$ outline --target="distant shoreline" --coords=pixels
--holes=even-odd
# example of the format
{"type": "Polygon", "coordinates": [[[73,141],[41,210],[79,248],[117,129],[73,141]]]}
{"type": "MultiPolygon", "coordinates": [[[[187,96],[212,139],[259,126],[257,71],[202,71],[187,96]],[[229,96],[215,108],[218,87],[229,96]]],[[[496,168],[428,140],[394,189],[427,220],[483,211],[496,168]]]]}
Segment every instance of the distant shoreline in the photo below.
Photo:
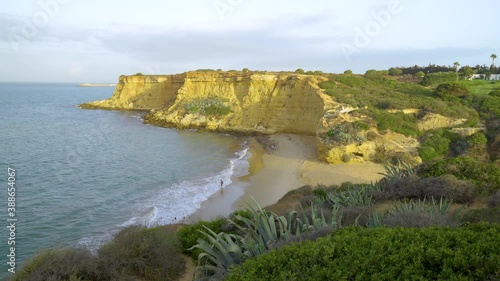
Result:
{"type": "Polygon", "coordinates": [[[112,84],[114,83],[81,83],[83,84],[78,84],[78,86],[85,87],[113,87],[117,85],[116,83],[112,84]]]}

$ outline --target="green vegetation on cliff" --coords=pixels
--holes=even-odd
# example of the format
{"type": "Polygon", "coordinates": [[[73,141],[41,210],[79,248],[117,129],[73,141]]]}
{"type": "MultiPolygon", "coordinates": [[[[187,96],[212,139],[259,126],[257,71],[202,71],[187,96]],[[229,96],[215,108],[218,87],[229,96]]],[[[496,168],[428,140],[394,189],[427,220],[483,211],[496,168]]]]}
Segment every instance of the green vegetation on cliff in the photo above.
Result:
{"type": "MultiPolygon", "coordinates": [[[[343,279],[372,280],[374,276],[381,280],[429,279],[448,280],[495,280],[500,278],[498,263],[500,248],[500,224],[474,224],[478,222],[496,223],[500,214],[500,186],[491,185],[488,190],[488,208],[463,208],[473,203],[478,196],[486,196],[483,191],[486,184],[495,182],[495,177],[461,177],[467,175],[499,174],[492,167],[465,159],[464,167],[455,177],[453,167],[434,173],[419,177],[413,168],[402,163],[386,167],[385,177],[378,182],[370,184],[357,184],[345,183],[340,186],[319,186],[314,191],[308,186],[290,192],[290,196],[300,201],[301,208],[281,210],[282,214],[276,214],[257,206],[232,214],[229,219],[219,219],[187,226],[151,228],[132,227],[122,230],[111,242],[100,249],[96,257],[81,249],[56,249],[43,252],[26,263],[12,280],[166,280],[177,280],[184,271],[184,263],[179,255],[181,251],[198,257],[196,280],[318,280],[343,279]]],[[[431,170],[444,165],[436,162],[431,170]]]]}
{"type": "Polygon", "coordinates": [[[365,76],[353,75],[330,75],[328,81],[319,83],[319,86],[324,89],[327,94],[333,97],[336,101],[363,109],[367,107],[363,112],[375,117],[382,110],[400,110],[413,108],[440,114],[444,116],[455,118],[478,119],[478,114],[472,108],[456,101],[446,101],[438,99],[432,90],[417,84],[409,83],[401,83],[382,75],[365,76]]]}
{"type": "Polygon", "coordinates": [[[185,105],[186,110],[190,113],[199,113],[203,115],[210,116],[220,116],[229,114],[231,110],[226,101],[220,98],[214,97],[207,97],[209,98],[198,99],[185,105]]]}
{"type": "Polygon", "coordinates": [[[246,262],[240,267],[233,270],[225,280],[389,280],[495,280],[500,277],[498,262],[500,258],[500,244],[497,240],[500,236],[500,225],[479,224],[460,228],[425,228],[421,229],[387,228],[366,229],[358,227],[352,227],[333,232],[330,236],[311,242],[297,243],[271,252],[246,262]]]}
{"type": "Polygon", "coordinates": [[[186,268],[184,259],[180,256],[181,247],[175,231],[166,227],[159,227],[147,229],[137,226],[131,226],[120,231],[113,240],[99,249],[97,256],[92,255],[88,250],[76,248],[57,248],[43,251],[27,261],[21,269],[17,271],[11,280],[16,281],[33,280],[56,281],[108,281],[121,280],[125,281],[142,280],[177,280],[184,272],[186,268]]]}

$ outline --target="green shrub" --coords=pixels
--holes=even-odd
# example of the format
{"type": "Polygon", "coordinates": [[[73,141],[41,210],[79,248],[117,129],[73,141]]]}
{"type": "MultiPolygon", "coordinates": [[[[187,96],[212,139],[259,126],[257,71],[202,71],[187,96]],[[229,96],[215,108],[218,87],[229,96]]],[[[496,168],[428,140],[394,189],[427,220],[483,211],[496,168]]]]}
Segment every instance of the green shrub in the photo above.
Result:
{"type": "Polygon", "coordinates": [[[486,151],[487,147],[487,139],[483,132],[477,132],[467,137],[465,140],[467,144],[466,155],[472,158],[479,160],[488,160],[488,155],[486,151]]]}
{"type": "Polygon", "coordinates": [[[418,151],[419,155],[424,162],[426,162],[441,156],[433,147],[429,146],[422,146],[418,148],[418,151]]]}
{"type": "Polygon", "coordinates": [[[338,212],[339,214],[339,225],[343,227],[352,226],[367,226],[369,221],[370,216],[374,213],[374,206],[351,206],[349,207],[341,207],[338,212]]]}
{"type": "Polygon", "coordinates": [[[428,200],[417,200],[403,201],[395,203],[390,211],[386,214],[382,216],[380,222],[381,226],[390,227],[403,227],[407,228],[412,227],[429,227],[433,226],[444,227],[455,227],[461,225],[461,221],[460,211],[451,212],[449,208],[452,202],[442,198],[438,201],[434,199],[428,200]]]}
{"type": "Polygon", "coordinates": [[[25,262],[24,266],[13,276],[11,280],[16,281],[34,280],[35,281],[39,280],[50,281],[71,280],[71,278],[78,280],[100,281],[109,280],[132,280],[131,278],[121,275],[113,268],[109,268],[107,264],[92,256],[87,250],[74,248],[56,248],[54,249],[44,250],[25,262]]]}
{"type": "Polygon", "coordinates": [[[498,118],[500,115],[500,97],[494,96],[478,95],[474,95],[468,99],[470,105],[478,111],[481,116],[485,119],[489,119],[498,118]]]}
{"type": "Polygon", "coordinates": [[[445,198],[451,200],[456,203],[472,203],[475,197],[475,186],[471,183],[467,181],[458,179],[452,175],[442,175],[444,176],[424,178],[420,180],[414,188],[422,190],[420,199],[426,198],[428,199],[435,198],[433,199],[445,198]]]}
{"type": "Polygon", "coordinates": [[[429,73],[425,75],[421,83],[422,85],[427,86],[431,86],[453,81],[457,81],[457,74],[454,72],[437,72],[435,73],[429,73]]]}
{"type": "Polygon", "coordinates": [[[203,252],[199,249],[187,250],[197,244],[197,240],[205,238],[205,236],[199,231],[204,231],[206,227],[217,233],[222,232],[225,224],[226,226],[226,220],[221,218],[222,219],[218,219],[210,221],[201,221],[191,225],[182,226],[177,232],[177,234],[181,243],[183,252],[189,255],[194,259],[197,260],[199,255],[203,252]]]}
{"type": "Polygon", "coordinates": [[[444,99],[447,99],[451,97],[465,98],[471,94],[471,93],[468,87],[462,82],[447,82],[439,85],[436,89],[436,95],[444,99]]]}
{"type": "Polygon", "coordinates": [[[99,257],[107,261],[108,267],[124,274],[147,280],[176,280],[185,272],[185,263],[181,255],[181,246],[175,233],[163,227],[159,227],[147,229],[137,226],[131,226],[120,231],[111,242],[101,247],[98,251],[99,257]]]}
{"type": "Polygon", "coordinates": [[[496,97],[500,97],[500,90],[494,90],[490,92],[487,94],[490,96],[496,97]]]}
{"type": "Polygon", "coordinates": [[[500,189],[500,168],[495,166],[494,164],[484,163],[468,157],[456,157],[438,161],[432,164],[422,166],[419,172],[423,177],[435,177],[449,174],[453,175],[462,180],[467,180],[475,184],[479,193],[483,193],[490,194],[500,189]]]}
{"type": "Polygon", "coordinates": [[[360,128],[359,130],[354,123],[346,122],[336,126],[327,132],[326,134],[331,140],[337,144],[341,145],[345,145],[353,143],[361,143],[365,141],[365,138],[359,134],[360,128]]]}
{"type": "Polygon", "coordinates": [[[472,203],[475,197],[475,186],[471,183],[467,181],[458,179],[452,175],[443,175],[443,176],[424,178],[420,178],[416,176],[410,176],[388,182],[384,185],[381,191],[376,194],[375,199],[378,201],[383,201],[389,199],[395,200],[406,199],[418,199],[422,200],[427,199],[431,200],[432,198],[436,199],[445,198],[457,203],[472,203]]]}
{"type": "Polygon", "coordinates": [[[479,224],[458,228],[436,228],[412,229],[396,228],[392,229],[382,228],[367,228],[352,227],[334,231],[330,236],[311,242],[295,243],[247,261],[240,267],[234,269],[225,280],[251,281],[256,280],[401,280],[493,280],[500,278],[498,263],[500,259],[500,245],[498,241],[500,233],[500,225],[479,224]]]}
{"type": "Polygon", "coordinates": [[[369,124],[362,121],[355,121],[353,124],[353,126],[357,129],[361,131],[365,131],[370,129],[371,126],[369,124]]]}
{"type": "Polygon", "coordinates": [[[475,223],[486,222],[491,223],[500,224],[500,206],[496,206],[498,207],[479,209],[474,209],[467,212],[464,216],[464,221],[470,223],[475,223]]]}
{"type": "Polygon", "coordinates": [[[402,69],[398,68],[391,67],[388,71],[388,74],[392,76],[398,76],[403,75],[403,73],[402,69]]]}
{"type": "Polygon", "coordinates": [[[229,114],[231,112],[230,108],[223,99],[216,97],[209,97],[207,98],[199,99],[189,103],[185,104],[185,109],[190,113],[198,113],[209,116],[221,116],[229,114]]]}
{"type": "Polygon", "coordinates": [[[327,193],[325,189],[321,188],[316,188],[313,190],[313,194],[318,197],[321,198],[325,199],[327,197],[327,193]]]}
{"type": "Polygon", "coordinates": [[[488,206],[491,208],[498,207],[500,207],[500,191],[496,191],[494,194],[490,195],[488,202],[488,206]]]}
{"type": "Polygon", "coordinates": [[[305,72],[303,69],[299,68],[295,70],[295,73],[302,74],[306,73],[305,72]]]}
{"type": "Polygon", "coordinates": [[[378,130],[389,130],[409,136],[416,136],[420,133],[417,126],[417,119],[415,115],[411,114],[405,114],[401,112],[392,113],[385,111],[378,111],[372,110],[372,115],[375,119],[377,126],[378,130]]]}
{"type": "Polygon", "coordinates": [[[420,156],[424,162],[432,160],[436,158],[445,156],[448,154],[451,142],[459,138],[459,136],[450,132],[447,130],[440,129],[435,131],[427,132],[425,136],[422,138],[420,147],[418,150],[420,156]]]}
{"type": "Polygon", "coordinates": [[[426,74],[422,71],[418,71],[415,75],[415,77],[419,78],[423,78],[425,75],[426,74]]]}
{"type": "Polygon", "coordinates": [[[345,70],[344,73],[346,75],[352,75],[353,73],[353,71],[351,70],[345,70]]]}

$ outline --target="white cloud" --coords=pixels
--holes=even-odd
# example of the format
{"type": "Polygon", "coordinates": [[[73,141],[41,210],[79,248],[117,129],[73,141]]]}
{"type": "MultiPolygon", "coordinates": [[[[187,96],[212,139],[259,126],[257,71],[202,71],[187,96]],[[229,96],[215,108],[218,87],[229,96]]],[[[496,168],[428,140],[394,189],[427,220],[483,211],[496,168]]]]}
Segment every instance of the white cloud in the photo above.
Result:
{"type": "Polygon", "coordinates": [[[199,68],[241,68],[246,67],[273,70],[303,68],[339,72],[349,68],[360,72],[372,68],[384,68],[395,65],[439,63],[468,60],[473,64],[482,63],[484,53],[500,52],[494,49],[500,45],[500,31],[494,27],[498,25],[495,12],[500,9],[500,2],[490,1],[473,5],[467,0],[419,1],[400,0],[402,12],[391,16],[390,22],[369,38],[369,42],[347,61],[338,45],[342,43],[354,45],[358,29],[363,30],[376,20],[374,14],[385,9],[392,0],[314,1],[252,0],[131,1],[123,0],[95,1],[70,1],[36,35],[22,43],[20,53],[16,54],[11,50],[8,34],[13,28],[22,28],[22,23],[40,9],[38,1],[8,2],[0,15],[0,59],[9,71],[0,71],[2,79],[11,80],[28,79],[75,80],[80,74],[81,80],[100,79],[115,81],[117,76],[124,73],[147,72],[143,68],[156,69],[170,73],[199,68]],[[232,4],[222,20],[213,5],[218,1],[232,4]]]}

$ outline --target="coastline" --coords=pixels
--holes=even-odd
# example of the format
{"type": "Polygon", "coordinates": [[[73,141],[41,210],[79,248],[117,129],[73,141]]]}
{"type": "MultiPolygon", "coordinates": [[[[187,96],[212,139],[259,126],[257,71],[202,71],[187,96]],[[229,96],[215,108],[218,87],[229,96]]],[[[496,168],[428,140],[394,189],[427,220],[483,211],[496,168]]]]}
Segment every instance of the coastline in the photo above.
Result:
{"type": "Polygon", "coordinates": [[[316,145],[314,136],[306,136],[287,134],[278,134],[267,137],[253,137],[249,140],[251,156],[249,160],[249,171],[248,175],[232,179],[232,183],[224,187],[222,191],[214,194],[201,204],[200,208],[183,222],[190,223],[205,220],[210,220],[220,217],[226,217],[234,211],[246,208],[248,203],[258,202],[260,206],[266,207],[276,203],[286,194],[305,185],[315,186],[319,184],[326,185],[339,185],[344,182],[361,183],[369,183],[383,177],[379,174],[385,171],[381,164],[370,163],[352,164],[328,164],[317,161],[316,145]]]}

